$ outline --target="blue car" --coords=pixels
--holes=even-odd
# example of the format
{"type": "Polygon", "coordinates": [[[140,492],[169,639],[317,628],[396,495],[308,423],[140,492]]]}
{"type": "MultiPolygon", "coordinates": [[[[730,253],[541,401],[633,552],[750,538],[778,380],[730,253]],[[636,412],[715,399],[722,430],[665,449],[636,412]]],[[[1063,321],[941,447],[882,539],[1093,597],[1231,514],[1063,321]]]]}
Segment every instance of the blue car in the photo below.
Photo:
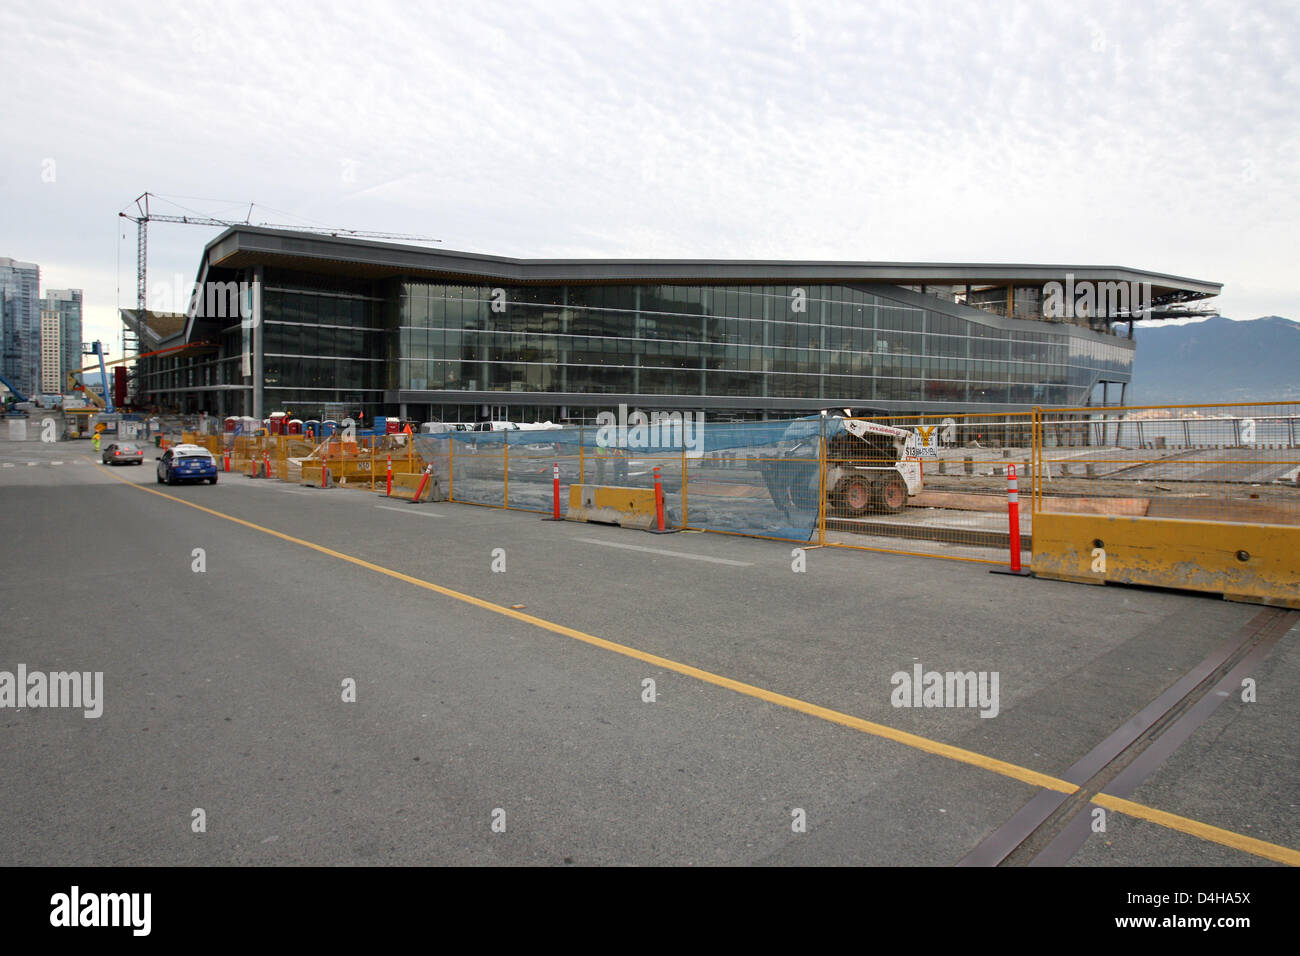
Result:
{"type": "Polygon", "coordinates": [[[200,446],[180,444],[169,448],[158,460],[156,476],[157,482],[171,485],[188,481],[207,481],[215,485],[217,481],[217,465],[215,457],[207,449],[200,446]]]}

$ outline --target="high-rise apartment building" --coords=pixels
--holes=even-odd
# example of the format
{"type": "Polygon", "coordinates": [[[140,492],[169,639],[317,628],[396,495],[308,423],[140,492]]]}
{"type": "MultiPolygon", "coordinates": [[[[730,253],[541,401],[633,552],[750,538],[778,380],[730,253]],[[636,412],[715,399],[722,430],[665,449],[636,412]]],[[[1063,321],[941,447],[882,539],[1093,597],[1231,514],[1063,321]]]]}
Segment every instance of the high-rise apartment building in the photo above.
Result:
{"type": "Polygon", "coordinates": [[[43,309],[41,313],[41,392],[47,394],[57,394],[62,391],[63,386],[60,374],[63,350],[59,316],[57,312],[43,309]]]}
{"type": "Polygon", "coordinates": [[[56,318],[58,323],[59,357],[46,363],[44,340],[42,344],[42,389],[56,393],[63,392],[67,373],[82,368],[82,328],[83,292],[79,289],[51,289],[46,291],[41,302],[42,328],[42,339],[44,339],[44,319],[47,314],[56,318]],[[45,383],[51,380],[57,382],[51,391],[45,383]]]}

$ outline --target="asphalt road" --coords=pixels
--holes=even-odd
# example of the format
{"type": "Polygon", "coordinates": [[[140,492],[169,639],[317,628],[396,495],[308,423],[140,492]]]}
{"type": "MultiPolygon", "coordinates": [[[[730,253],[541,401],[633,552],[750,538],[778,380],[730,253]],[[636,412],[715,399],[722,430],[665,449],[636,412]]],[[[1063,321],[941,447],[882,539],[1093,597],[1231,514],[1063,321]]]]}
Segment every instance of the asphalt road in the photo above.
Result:
{"type": "MultiPolygon", "coordinates": [[[[1083,586],[989,575],[988,566],[856,551],[810,550],[796,574],[790,544],[702,533],[661,536],[458,504],[410,505],[359,492],[318,490],[224,475],[216,486],[158,487],[147,463],[113,470],[94,463],[88,444],[0,443],[0,671],[103,671],[103,716],[89,719],[76,709],[0,707],[0,864],[799,864],[952,865],[980,845],[1043,789],[1034,773],[1058,777],[1259,615],[1262,609],[1184,593],[1083,586]],[[970,707],[893,707],[891,677],[919,663],[927,670],[998,673],[997,716],[970,707]]],[[[1118,812],[1070,858],[1075,865],[1266,865],[1300,846],[1300,769],[1293,738],[1300,716],[1300,630],[1292,625],[1255,669],[1256,703],[1230,694],[1130,799],[1230,835],[1207,839],[1195,826],[1118,812]]]]}

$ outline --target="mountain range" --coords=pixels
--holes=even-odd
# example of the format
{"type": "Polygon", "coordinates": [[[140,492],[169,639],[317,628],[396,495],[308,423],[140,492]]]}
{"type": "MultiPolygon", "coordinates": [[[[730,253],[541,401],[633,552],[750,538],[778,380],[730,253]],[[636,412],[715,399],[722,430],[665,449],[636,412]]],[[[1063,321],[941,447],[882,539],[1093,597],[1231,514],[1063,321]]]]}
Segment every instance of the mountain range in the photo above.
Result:
{"type": "Polygon", "coordinates": [[[1137,344],[1133,380],[1125,399],[1130,405],[1300,400],[1300,323],[1275,315],[1247,321],[1235,321],[1221,317],[1175,326],[1139,326],[1133,331],[1137,344]]]}

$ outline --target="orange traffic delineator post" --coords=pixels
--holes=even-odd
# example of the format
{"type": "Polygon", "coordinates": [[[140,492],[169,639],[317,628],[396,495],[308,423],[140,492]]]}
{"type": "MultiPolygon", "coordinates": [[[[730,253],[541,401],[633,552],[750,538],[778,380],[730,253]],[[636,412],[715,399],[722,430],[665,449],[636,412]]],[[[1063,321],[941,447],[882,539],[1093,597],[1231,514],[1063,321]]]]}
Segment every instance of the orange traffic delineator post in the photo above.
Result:
{"type": "Polygon", "coordinates": [[[231,469],[231,461],[230,454],[229,450],[226,450],[223,455],[224,459],[224,468],[225,472],[229,473],[231,469]]]}
{"type": "Polygon", "coordinates": [[[660,466],[655,466],[653,471],[654,477],[654,494],[656,514],[656,526],[645,530],[650,533],[661,534],[668,534],[675,533],[678,529],[665,529],[665,509],[660,466]]]}
{"type": "Polygon", "coordinates": [[[540,520],[551,521],[561,521],[566,520],[561,516],[560,505],[560,488],[559,465],[557,461],[553,467],[553,512],[551,516],[544,517],[540,520]]]}
{"type": "Polygon", "coordinates": [[[392,484],[393,480],[392,475],[392,464],[391,453],[387,456],[386,475],[386,495],[391,498],[392,492],[392,484]]]}
{"type": "Polygon", "coordinates": [[[329,487],[329,480],[330,474],[328,464],[326,461],[322,461],[321,483],[320,488],[325,489],[329,487]]]}
{"type": "Polygon", "coordinates": [[[998,573],[1024,577],[1031,576],[1031,571],[1022,568],[1021,563],[1018,488],[1018,479],[1015,464],[1008,464],[1007,476],[1008,485],[1010,568],[993,568],[990,573],[998,573]]]}
{"type": "Polygon", "coordinates": [[[267,479],[271,478],[270,470],[269,452],[264,452],[264,458],[263,477],[267,479]]]}
{"type": "Polygon", "coordinates": [[[418,503],[428,484],[432,473],[432,462],[426,466],[422,475],[421,480],[412,499],[412,503],[418,503]]]}

